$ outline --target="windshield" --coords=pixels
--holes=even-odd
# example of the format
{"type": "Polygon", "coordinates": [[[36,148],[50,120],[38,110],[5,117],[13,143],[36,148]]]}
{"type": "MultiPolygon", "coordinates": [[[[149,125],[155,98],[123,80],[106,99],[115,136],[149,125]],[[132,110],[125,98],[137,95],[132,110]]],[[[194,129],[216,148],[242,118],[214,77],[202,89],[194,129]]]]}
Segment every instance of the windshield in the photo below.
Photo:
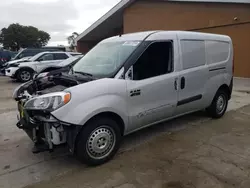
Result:
{"type": "Polygon", "coordinates": [[[77,72],[86,73],[92,75],[96,77],[107,77],[116,72],[123,64],[132,53],[137,47],[140,42],[136,41],[122,42],[118,41],[120,42],[114,42],[100,43],[97,45],[75,64],[73,68],[73,72],[77,72]]]}

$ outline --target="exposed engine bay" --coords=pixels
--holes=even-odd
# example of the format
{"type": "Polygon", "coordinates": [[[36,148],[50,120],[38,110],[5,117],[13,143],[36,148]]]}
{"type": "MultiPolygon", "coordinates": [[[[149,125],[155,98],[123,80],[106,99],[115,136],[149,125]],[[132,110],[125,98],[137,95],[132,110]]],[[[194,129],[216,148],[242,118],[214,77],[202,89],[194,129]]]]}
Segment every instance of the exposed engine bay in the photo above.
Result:
{"type": "Polygon", "coordinates": [[[35,75],[32,81],[27,82],[21,85],[21,87],[17,88],[16,91],[16,96],[13,96],[15,100],[18,100],[20,96],[25,90],[31,95],[41,95],[46,94],[52,92],[61,91],[65,89],[66,88],[74,86],[83,83],[97,79],[91,76],[77,73],[77,74],[73,73],[69,74],[62,72],[61,73],[60,69],[54,71],[38,74],[40,75],[35,75]]]}
{"type": "Polygon", "coordinates": [[[63,122],[61,122],[51,115],[50,111],[37,109],[33,110],[27,109],[24,107],[27,102],[34,98],[42,95],[65,90],[67,88],[80,84],[91,81],[96,79],[89,75],[81,74],[78,73],[74,74],[69,74],[60,72],[60,70],[57,70],[46,73],[42,73],[34,76],[33,80],[32,80],[21,85],[15,90],[13,94],[13,98],[17,101],[18,105],[18,111],[19,111],[17,127],[24,130],[36,145],[33,149],[33,153],[37,153],[48,150],[52,151],[55,146],[67,143],[70,145],[70,152],[73,145],[72,140],[74,140],[75,135],[74,131],[77,131],[77,127],[72,125],[68,125],[63,122]],[[69,129],[66,134],[65,129],[69,129]]]}

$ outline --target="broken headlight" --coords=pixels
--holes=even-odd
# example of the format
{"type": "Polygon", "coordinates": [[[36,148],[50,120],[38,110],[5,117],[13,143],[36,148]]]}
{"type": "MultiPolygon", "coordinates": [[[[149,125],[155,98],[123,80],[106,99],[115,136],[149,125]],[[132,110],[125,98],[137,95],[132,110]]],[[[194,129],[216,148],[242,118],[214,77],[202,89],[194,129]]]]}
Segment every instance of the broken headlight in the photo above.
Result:
{"type": "Polygon", "coordinates": [[[71,94],[68,92],[57,92],[53,93],[42,95],[38,97],[33,98],[26,103],[24,107],[25,109],[36,110],[44,110],[53,111],[61,107],[69,102],[71,98],[71,94]]]}

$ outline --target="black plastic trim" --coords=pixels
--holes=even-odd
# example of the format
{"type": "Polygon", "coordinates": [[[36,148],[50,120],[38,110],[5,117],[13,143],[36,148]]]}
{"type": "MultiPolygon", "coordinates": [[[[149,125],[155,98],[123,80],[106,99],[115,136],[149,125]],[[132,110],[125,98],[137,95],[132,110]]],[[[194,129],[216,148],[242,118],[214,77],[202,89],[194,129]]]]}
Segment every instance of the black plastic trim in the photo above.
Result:
{"type": "Polygon", "coordinates": [[[200,95],[202,94],[191,97],[187,98],[177,102],[177,106],[179,106],[192,102],[202,99],[202,95],[200,95]]]}
{"type": "Polygon", "coordinates": [[[229,97],[229,101],[231,98],[233,87],[233,77],[232,77],[229,87],[230,92],[229,97]]]}
{"type": "Polygon", "coordinates": [[[221,67],[217,68],[214,68],[209,70],[210,72],[219,70],[223,70],[227,68],[225,67],[221,67]]]}

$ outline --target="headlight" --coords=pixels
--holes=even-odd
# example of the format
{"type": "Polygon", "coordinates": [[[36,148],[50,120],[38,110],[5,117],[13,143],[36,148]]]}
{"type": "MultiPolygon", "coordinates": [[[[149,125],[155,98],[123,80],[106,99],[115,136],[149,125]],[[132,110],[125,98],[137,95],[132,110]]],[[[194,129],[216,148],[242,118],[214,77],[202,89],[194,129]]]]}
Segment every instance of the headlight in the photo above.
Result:
{"type": "Polygon", "coordinates": [[[42,95],[38,97],[36,97],[30,100],[25,104],[24,108],[34,110],[44,110],[53,111],[61,107],[69,102],[71,98],[71,94],[67,92],[57,92],[53,93],[42,95]]]}
{"type": "Polygon", "coordinates": [[[29,81],[24,83],[20,85],[13,91],[13,96],[12,94],[13,99],[17,99],[17,98],[20,94],[24,92],[24,90],[25,90],[32,84],[32,80],[29,81]]]}

